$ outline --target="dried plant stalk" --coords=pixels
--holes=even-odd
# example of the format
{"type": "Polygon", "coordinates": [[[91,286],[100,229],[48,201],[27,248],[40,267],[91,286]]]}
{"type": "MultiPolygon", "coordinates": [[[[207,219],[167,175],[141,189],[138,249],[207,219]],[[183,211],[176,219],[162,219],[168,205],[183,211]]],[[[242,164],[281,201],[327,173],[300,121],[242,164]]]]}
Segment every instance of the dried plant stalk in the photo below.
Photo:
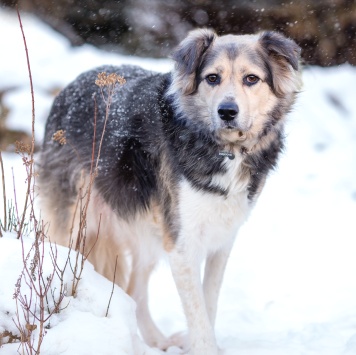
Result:
{"type": "Polygon", "coordinates": [[[23,227],[28,204],[29,195],[31,194],[31,188],[33,183],[34,186],[34,167],[33,160],[35,145],[35,100],[33,84],[32,75],[29,57],[26,39],[22,23],[21,17],[19,12],[18,7],[16,7],[19,23],[23,39],[26,54],[26,58],[29,77],[30,85],[31,96],[32,108],[32,131],[31,148],[29,156],[29,161],[32,162],[28,165],[29,170],[27,182],[27,187],[25,200],[23,212],[21,219],[20,225],[18,231],[18,239],[20,238],[22,231],[23,227]]]}
{"type": "Polygon", "coordinates": [[[6,196],[6,191],[5,180],[4,167],[2,155],[2,153],[0,150],[0,161],[1,171],[2,181],[3,195],[3,199],[4,217],[3,224],[0,224],[0,238],[2,235],[2,228],[5,232],[7,229],[7,215],[6,196]]]}

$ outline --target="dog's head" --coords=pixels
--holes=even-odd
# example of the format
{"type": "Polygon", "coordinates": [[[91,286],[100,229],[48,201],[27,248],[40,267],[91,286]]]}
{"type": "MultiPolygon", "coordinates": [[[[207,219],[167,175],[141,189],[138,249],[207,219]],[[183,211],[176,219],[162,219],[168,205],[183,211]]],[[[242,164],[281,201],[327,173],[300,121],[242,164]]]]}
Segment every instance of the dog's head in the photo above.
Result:
{"type": "Polygon", "coordinates": [[[178,46],[173,53],[172,57],[176,63],[170,93],[174,93],[178,102],[177,106],[187,118],[205,126],[211,131],[232,142],[248,136],[255,136],[261,133],[270,120],[271,115],[278,116],[274,121],[282,118],[294,101],[294,97],[300,86],[299,64],[300,54],[300,49],[293,40],[287,38],[277,32],[264,32],[254,35],[231,35],[217,36],[213,31],[206,29],[199,29],[191,32],[178,46]]]}

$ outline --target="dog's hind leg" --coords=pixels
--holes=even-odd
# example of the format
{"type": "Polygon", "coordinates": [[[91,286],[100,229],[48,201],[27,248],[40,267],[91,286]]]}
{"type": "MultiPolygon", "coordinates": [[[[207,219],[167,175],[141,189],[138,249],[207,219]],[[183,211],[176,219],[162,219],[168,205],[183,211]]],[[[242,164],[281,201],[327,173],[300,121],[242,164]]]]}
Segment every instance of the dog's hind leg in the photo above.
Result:
{"type": "Polygon", "coordinates": [[[135,258],[133,255],[133,264],[128,287],[126,291],[135,301],[137,305],[136,311],[138,327],[143,338],[147,345],[164,350],[169,347],[168,340],[157,327],[153,321],[148,308],[148,284],[150,275],[154,267],[154,264],[148,266],[136,265],[135,258]]]}
{"type": "Polygon", "coordinates": [[[205,268],[203,286],[204,293],[206,305],[207,310],[211,325],[214,327],[215,323],[219,293],[223,279],[223,277],[226,266],[231,249],[230,245],[229,247],[218,251],[208,256],[206,261],[205,268]]]}

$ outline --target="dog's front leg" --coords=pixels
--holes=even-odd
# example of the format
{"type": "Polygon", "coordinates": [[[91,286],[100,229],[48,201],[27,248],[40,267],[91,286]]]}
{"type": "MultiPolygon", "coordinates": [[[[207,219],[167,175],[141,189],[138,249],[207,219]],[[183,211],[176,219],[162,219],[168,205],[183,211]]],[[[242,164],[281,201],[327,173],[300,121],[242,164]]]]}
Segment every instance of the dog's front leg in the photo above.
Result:
{"type": "Polygon", "coordinates": [[[206,262],[204,276],[203,287],[206,305],[207,310],[211,325],[214,328],[216,316],[218,299],[219,294],[223,278],[224,273],[229,255],[231,250],[231,244],[223,249],[216,252],[212,254],[207,257],[206,262]]]}
{"type": "Polygon", "coordinates": [[[172,272],[178,292],[180,296],[187,321],[189,334],[190,346],[190,355],[217,355],[218,353],[214,332],[206,309],[204,295],[201,283],[200,274],[200,259],[195,251],[185,247],[170,251],[170,263],[172,272]]]}

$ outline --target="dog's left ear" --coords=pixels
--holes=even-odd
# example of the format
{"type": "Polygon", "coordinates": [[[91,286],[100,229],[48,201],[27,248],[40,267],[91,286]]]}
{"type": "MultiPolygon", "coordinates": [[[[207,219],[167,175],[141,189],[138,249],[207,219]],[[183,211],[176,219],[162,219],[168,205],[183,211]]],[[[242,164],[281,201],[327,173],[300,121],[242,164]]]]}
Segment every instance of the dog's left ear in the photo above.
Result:
{"type": "Polygon", "coordinates": [[[265,52],[269,58],[268,63],[272,72],[272,84],[277,96],[282,97],[288,94],[294,93],[299,90],[301,85],[300,72],[300,58],[301,48],[292,40],[287,38],[280,33],[266,31],[268,32],[262,32],[260,38],[260,42],[265,52]]]}
{"type": "Polygon", "coordinates": [[[215,32],[208,29],[198,29],[190,32],[187,37],[183,40],[173,52],[171,57],[175,62],[175,67],[176,75],[174,78],[175,83],[182,91],[183,95],[188,95],[195,91],[196,87],[196,71],[201,63],[204,54],[217,36],[215,32]]]}

